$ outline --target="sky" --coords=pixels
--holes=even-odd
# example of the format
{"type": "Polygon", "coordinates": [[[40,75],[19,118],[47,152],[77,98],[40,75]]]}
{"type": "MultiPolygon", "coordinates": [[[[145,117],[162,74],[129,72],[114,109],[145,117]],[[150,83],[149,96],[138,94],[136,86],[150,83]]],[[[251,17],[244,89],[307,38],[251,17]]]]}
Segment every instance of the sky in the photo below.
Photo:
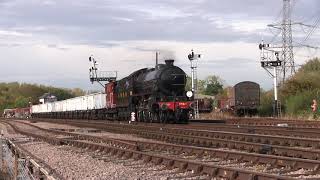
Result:
{"type": "MultiPolygon", "coordinates": [[[[10,82],[14,81],[43,84],[60,87],[73,88],[79,87],[85,90],[102,89],[96,84],[90,84],[88,72],[91,65],[87,58],[92,55],[97,61],[99,70],[108,71],[117,71],[119,79],[128,75],[134,71],[146,67],[153,67],[155,63],[155,51],[160,52],[160,62],[169,58],[175,59],[175,64],[183,69],[190,76],[190,62],[187,57],[192,48],[196,53],[203,55],[198,64],[198,78],[203,79],[209,75],[218,75],[224,80],[226,85],[232,86],[238,82],[249,80],[259,83],[263,89],[272,89],[272,79],[260,65],[260,53],[258,46],[262,39],[267,43],[278,45],[281,41],[281,35],[279,30],[267,27],[268,24],[279,24],[281,20],[282,0],[257,1],[253,0],[120,0],[0,0],[0,45],[1,59],[0,82],[10,82]]],[[[312,25],[320,15],[320,0],[292,0],[293,11],[292,15],[295,22],[301,22],[312,25]]],[[[301,65],[309,58],[319,56],[319,52],[313,49],[303,48],[295,48],[295,63],[301,65]]],[[[293,27],[294,43],[302,42],[310,28],[297,25],[293,27]]],[[[320,34],[319,29],[315,30],[310,39],[303,43],[319,47],[320,34]]]]}

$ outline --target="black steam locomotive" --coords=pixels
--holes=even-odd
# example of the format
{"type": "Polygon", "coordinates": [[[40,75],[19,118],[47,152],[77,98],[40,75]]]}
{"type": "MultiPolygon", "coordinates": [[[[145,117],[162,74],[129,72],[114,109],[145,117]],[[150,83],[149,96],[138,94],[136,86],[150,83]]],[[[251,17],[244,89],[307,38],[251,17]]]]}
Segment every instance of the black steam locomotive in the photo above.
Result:
{"type": "Polygon", "coordinates": [[[145,68],[134,72],[130,75],[118,81],[108,83],[106,86],[106,94],[107,98],[106,109],[106,117],[113,118],[115,117],[121,119],[130,119],[133,111],[135,113],[137,121],[144,122],[161,122],[166,123],[170,121],[177,123],[184,123],[188,122],[188,118],[191,111],[192,103],[186,95],[185,91],[186,79],[186,73],[181,69],[173,64],[175,60],[166,60],[164,64],[159,64],[154,68],[149,69],[145,68]]]}

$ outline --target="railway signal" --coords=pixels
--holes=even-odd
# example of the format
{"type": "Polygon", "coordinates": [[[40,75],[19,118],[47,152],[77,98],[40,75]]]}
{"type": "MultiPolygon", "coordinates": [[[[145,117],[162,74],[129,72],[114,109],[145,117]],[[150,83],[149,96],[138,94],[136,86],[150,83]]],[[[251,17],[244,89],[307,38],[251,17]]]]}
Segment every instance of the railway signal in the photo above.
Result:
{"type": "Polygon", "coordinates": [[[191,54],[188,55],[188,59],[190,60],[191,64],[191,93],[189,93],[187,94],[188,98],[189,96],[191,97],[193,96],[194,101],[195,99],[194,113],[194,117],[195,119],[199,119],[199,103],[197,99],[194,98],[196,98],[197,90],[197,65],[198,61],[196,61],[202,57],[202,55],[200,54],[195,54],[193,50],[191,50],[191,54]]]}
{"type": "Polygon", "coordinates": [[[273,79],[274,91],[274,101],[273,112],[275,117],[277,117],[281,116],[281,106],[279,101],[278,100],[278,93],[277,88],[278,84],[277,79],[277,69],[282,66],[282,62],[279,57],[279,52],[274,50],[270,49],[270,44],[264,44],[263,40],[258,46],[261,51],[261,65],[269,74],[273,79]],[[270,68],[273,69],[273,75],[269,70],[270,68]]]}
{"type": "Polygon", "coordinates": [[[97,62],[92,55],[89,58],[89,62],[92,62],[92,67],[89,68],[89,78],[91,82],[92,83],[97,82],[102,86],[105,88],[105,85],[101,82],[105,81],[109,82],[111,81],[115,81],[117,77],[117,71],[98,71],[97,65],[99,64],[97,62]]]}

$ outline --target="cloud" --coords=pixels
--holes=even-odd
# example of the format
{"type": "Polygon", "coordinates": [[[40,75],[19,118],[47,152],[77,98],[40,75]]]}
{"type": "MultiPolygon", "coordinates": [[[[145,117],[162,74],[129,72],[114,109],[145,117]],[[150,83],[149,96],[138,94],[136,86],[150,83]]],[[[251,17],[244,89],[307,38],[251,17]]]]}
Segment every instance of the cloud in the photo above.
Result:
{"type": "Polygon", "coordinates": [[[56,44],[48,44],[48,46],[47,44],[48,48],[54,48],[60,50],[68,50],[68,48],[67,47],[63,47],[56,44]]]}
{"type": "MultiPolygon", "coordinates": [[[[275,36],[264,26],[281,20],[279,13],[282,7],[278,0],[263,1],[249,0],[238,1],[232,0],[181,0],[177,1],[167,0],[137,0],[133,1],[127,0],[120,1],[116,0],[103,1],[99,0],[72,0],[68,1],[60,0],[0,0],[0,49],[4,58],[13,60],[2,64],[9,66],[17,65],[16,71],[3,70],[1,77],[8,76],[24,81],[41,82],[48,80],[55,84],[76,85],[67,79],[74,79],[83,87],[87,86],[87,58],[92,54],[101,62],[100,69],[118,70],[121,78],[140,68],[154,66],[155,51],[160,51],[160,59],[175,58],[177,64],[189,73],[189,62],[186,58],[191,49],[205,56],[199,64],[203,69],[199,73],[200,77],[217,73],[225,78],[227,82],[231,83],[237,80],[251,78],[260,83],[268,84],[264,70],[258,67],[260,55],[257,45],[263,37],[267,43],[275,36]],[[255,70],[249,72],[247,68],[255,70]],[[253,77],[252,73],[257,73],[253,77]]],[[[318,11],[319,4],[318,0],[310,0],[302,2],[297,0],[294,10],[294,18],[298,20],[307,20],[312,23],[318,11]]],[[[307,42],[315,44],[319,41],[319,31],[307,42]]],[[[303,33],[297,35],[297,43],[301,41],[304,37],[303,33]]],[[[308,54],[307,50],[302,50],[298,53],[304,55],[308,54]]],[[[298,63],[304,62],[305,58],[297,58],[298,63]]],[[[294,33],[298,32],[295,28],[294,33]]]]}
{"type": "Polygon", "coordinates": [[[129,22],[133,22],[134,20],[134,19],[122,17],[112,17],[112,19],[123,21],[129,22]]]}
{"type": "Polygon", "coordinates": [[[12,31],[0,30],[0,36],[8,36],[23,37],[29,37],[33,35],[28,33],[23,33],[15,31],[12,31]]]}

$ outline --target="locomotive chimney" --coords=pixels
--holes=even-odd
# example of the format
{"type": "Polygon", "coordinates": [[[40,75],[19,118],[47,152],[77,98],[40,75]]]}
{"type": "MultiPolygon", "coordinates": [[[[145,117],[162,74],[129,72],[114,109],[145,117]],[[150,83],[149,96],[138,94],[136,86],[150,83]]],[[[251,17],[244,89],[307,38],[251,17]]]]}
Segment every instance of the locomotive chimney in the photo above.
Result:
{"type": "Polygon", "coordinates": [[[172,59],[167,59],[169,60],[165,60],[165,64],[169,66],[173,66],[174,64],[174,60],[172,59]]]}

